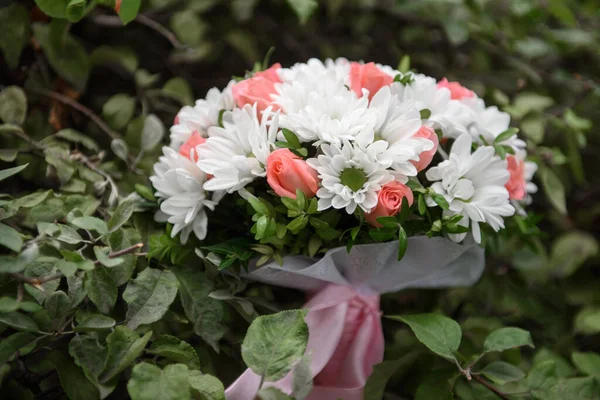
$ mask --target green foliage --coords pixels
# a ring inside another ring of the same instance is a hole
[[[365,387],[365,399],[394,398],[483,400],[503,397],[519,399],[595,399],[599,396],[600,315],[598,229],[598,169],[600,89],[597,1],[477,1],[377,2],[370,0],[203,1],[137,0],[37,0],[0,7],[0,388],[3,398],[190,398],[224,400],[224,389],[246,366],[244,360],[273,379],[292,370],[295,399],[304,398],[312,384],[303,350],[305,329],[299,312],[291,312],[284,330],[264,323],[265,315],[302,305],[301,294],[239,279],[239,269],[256,263],[279,262],[289,250],[316,258],[332,247],[399,239],[399,257],[405,251],[406,237],[420,231],[432,236],[466,232],[459,217],[444,217],[449,202],[411,179],[416,201],[398,216],[380,219],[381,228],[369,227],[359,213],[353,225],[317,210],[317,201],[297,192],[296,199],[268,197],[265,187],[245,199],[226,196],[223,200],[240,212],[226,220],[210,222],[207,240],[182,242],[152,216],[160,207],[148,180],[178,109],[200,98],[213,86],[223,88],[232,76],[267,68],[270,62],[259,62],[272,46],[272,61],[288,66],[311,58],[340,57],[399,66],[395,80],[408,85],[412,70],[463,84],[511,116],[514,125],[491,144],[503,158],[511,152],[502,142],[516,135],[527,142],[530,158],[540,165],[533,181],[539,186],[528,215],[506,220],[507,230],[486,237],[487,269],[481,281],[471,288],[411,291],[382,296],[382,310],[409,325],[383,318],[387,359],[375,368]],[[284,130],[277,145],[303,158],[314,156],[293,131]],[[291,397],[271,388],[258,393],[264,399]],[[253,218],[249,227],[239,222]]]
[[[304,320],[307,311],[297,310],[295,311],[286,311],[267,316],[262,316],[254,320],[248,329],[242,345],[242,356],[245,362],[257,375],[261,376],[262,381],[276,381],[284,377],[305,352],[308,339],[308,328]]]

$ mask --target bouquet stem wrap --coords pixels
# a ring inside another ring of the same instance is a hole
[[[307,353],[311,354],[311,369],[314,381],[314,388],[307,400],[324,400],[340,398],[347,400],[362,400],[362,390],[374,365],[383,361],[384,343],[380,317],[379,302],[380,294],[411,288],[436,288],[471,285],[479,279],[484,267],[484,251],[476,243],[457,244],[443,238],[430,238],[419,236],[408,239],[407,252],[401,261],[397,260],[397,242],[354,246],[349,255],[345,248],[334,248],[319,260],[298,256],[284,258],[283,266],[273,263],[257,268],[250,268],[247,278],[275,285],[304,290],[309,293],[310,298],[304,307],[309,309],[306,320],[309,330]],[[259,388],[261,378],[249,369],[226,390],[227,400],[253,400]],[[290,374],[278,382],[267,382],[264,386],[274,386],[289,394],[292,390],[292,376]]]

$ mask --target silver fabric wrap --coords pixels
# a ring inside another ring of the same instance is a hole
[[[365,294],[382,294],[410,288],[437,288],[473,285],[480,277],[485,265],[484,250],[475,243],[458,244],[444,238],[436,237],[417,236],[408,239],[407,251],[401,260],[397,261],[398,242],[358,245],[354,246],[349,255],[345,247],[331,249],[321,259],[298,256],[284,257],[283,267],[274,262],[258,267],[251,263],[248,273],[242,275],[246,278],[274,285],[309,291],[316,291],[328,284],[335,284],[352,287],[359,292]]]

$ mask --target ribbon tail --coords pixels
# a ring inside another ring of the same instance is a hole
[[[313,302],[312,307],[305,318],[309,331],[309,338],[306,353],[311,354],[311,370],[314,377],[323,369],[334,353],[342,335],[347,308],[347,303],[343,302],[327,308],[321,308]],[[228,400],[254,400],[260,384],[260,377],[248,368],[235,382],[228,387],[225,393]],[[265,382],[264,387],[274,386],[288,394],[292,392],[293,374],[291,373],[284,378],[276,382]]]

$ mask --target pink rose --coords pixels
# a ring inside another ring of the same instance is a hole
[[[197,131],[194,131],[190,137],[185,143],[181,145],[179,152],[181,155],[189,159],[194,162],[198,162],[198,156],[196,151],[196,147],[206,142],[206,139],[200,135]]]
[[[427,126],[422,126],[419,130],[413,137],[418,138],[424,138],[429,140],[434,143],[433,149],[421,152],[419,156],[419,161],[410,161],[416,167],[417,171],[421,171],[427,167],[431,162],[437,150],[439,143],[438,137],[434,130]]]
[[[475,96],[474,92],[464,87],[458,82],[450,82],[444,77],[438,84],[438,89],[443,87],[449,89],[451,95],[451,99],[455,100],[459,100],[463,98],[469,98]]]
[[[393,78],[380,69],[372,62],[365,64],[355,62],[351,62],[350,79],[351,89],[356,93],[358,97],[362,97],[362,88],[369,90],[369,100],[383,87],[393,83]]]
[[[318,176],[317,171],[312,168],[301,158],[295,155],[288,149],[278,149],[271,153],[267,159],[267,181],[271,187],[279,196],[284,197],[296,198],[296,189],[300,189],[307,197],[314,197],[318,189]]]
[[[384,185],[378,194],[378,203],[375,208],[372,209],[370,213],[366,214],[365,218],[367,222],[376,227],[380,227],[381,225],[377,220],[378,217],[393,216],[400,212],[403,198],[406,197],[410,206],[413,202],[413,195],[411,189],[402,183],[395,181],[393,181],[385,185]]]
[[[277,71],[282,67],[278,62],[266,70],[261,72],[257,72],[253,77],[246,79],[235,84],[232,88],[232,93],[235,101],[238,107],[242,107],[247,104],[252,105],[257,102],[257,108],[259,112],[264,111],[267,107],[272,106],[275,111],[280,107],[272,103],[271,95],[276,93],[275,84],[281,82],[278,76]]]
[[[508,190],[510,198],[516,200],[524,200],[526,193],[526,182],[524,176],[524,171],[525,165],[524,161],[518,159],[513,155],[507,155],[506,159],[508,166],[508,170],[510,174],[510,177],[508,181],[505,185],[505,188]]]

